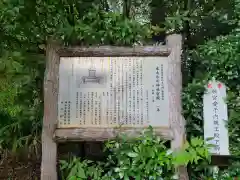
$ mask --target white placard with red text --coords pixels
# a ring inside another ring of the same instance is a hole
[[[226,125],[228,118],[228,114],[227,105],[225,101],[226,99],[226,87],[224,84],[213,79],[213,80],[208,83],[206,93],[204,94],[203,101],[204,124],[204,138],[206,139],[213,138],[207,142],[216,146],[212,148],[210,152],[213,154],[224,155],[229,155],[229,143],[228,130],[226,126]]]

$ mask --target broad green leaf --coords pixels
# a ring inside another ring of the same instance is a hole
[[[127,155],[130,157],[134,158],[138,156],[138,153],[134,152],[129,152]]]

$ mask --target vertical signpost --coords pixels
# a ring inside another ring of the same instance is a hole
[[[227,105],[225,101],[226,97],[226,86],[222,83],[213,79],[213,80],[209,82],[207,87],[207,91],[204,95],[203,99],[204,109],[203,108],[204,116],[204,137],[206,140],[211,139],[207,142],[214,145],[214,147],[210,150],[213,155],[229,155],[229,145],[228,130],[226,126],[226,123],[228,119],[228,116]]]

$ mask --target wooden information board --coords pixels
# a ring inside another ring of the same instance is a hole
[[[171,147],[174,151],[179,148],[184,144],[185,138],[185,121],[181,114],[182,110],[181,105],[181,96],[182,82],[181,67],[182,39],[181,35],[173,34],[166,37],[166,45],[160,46],[111,47],[107,46],[93,47],[62,47],[54,42],[48,42],[46,50],[46,66],[44,82],[44,112],[42,136],[42,157],[41,180],[57,180],[57,170],[56,166],[57,158],[57,143],[67,141],[101,141],[116,137],[121,132],[135,136],[139,134],[142,130],[150,125],[154,128],[156,134],[171,140]],[[178,167],[179,180],[188,180],[186,167]]]

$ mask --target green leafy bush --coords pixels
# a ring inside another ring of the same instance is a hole
[[[98,162],[97,164],[86,160],[82,161],[77,158],[73,158],[73,160],[67,161],[61,161],[61,166],[62,174],[65,179],[88,179],[88,178],[96,180],[105,179],[122,179],[126,180],[130,179],[143,180],[143,179],[150,180],[162,179],[167,180],[177,179],[174,173],[176,166],[185,166],[188,164],[197,164],[201,162],[209,162],[209,156],[208,149],[210,146],[205,144],[203,140],[195,137],[180,150],[175,152],[165,146],[165,141],[160,140],[160,137],[156,136],[151,128],[150,128],[143,132],[141,136],[134,138],[130,138],[125,135],[122,135],[115,140],[109,141],[106,144],[106,150],[109,154],[106,162]]]
[[[122,14],[113,12],[107,12],[101,9],[97,6],[96,6],[87,13],[83,15],[83,17],[76,16],[74,26],[68,23],[63,25],[59,30],[57,35],[67,42],[71,44],[78,43],[82,45],[104,44],[111,45],[130,45],[142,42],[151,36],[151,25],[143,25],[138,22],[134,20],[128,19],[123,17]]]
[[[40,143],[39,139],[39,135],[41,131],[42,111],[42,104],[41,91],[38,85],[39,84],[38,79],[43,79],[43,60],[39,57],[34,59],[34,55],[26,56],[18,52],[14,52],[10,53],[5,52],[4,56],[0,57],[0,64],[2,76],[0,79],[0,118],[1,116],[0,125],[0,149],[9,150],[15,153],[18,150],[24,148],[31,148],[35,153],[39,154],[37,150]],[[28,66],[25,65],[28,63]]]

